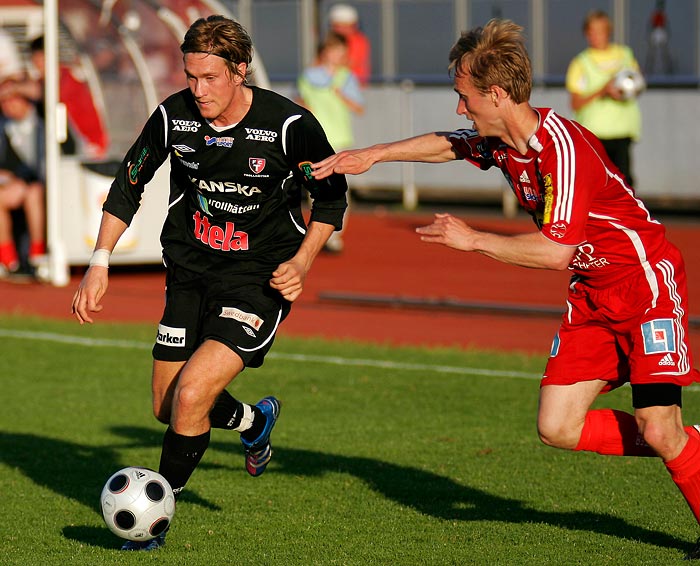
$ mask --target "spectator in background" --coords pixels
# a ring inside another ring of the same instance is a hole
[[[313,113],[321,124],[331,145],[336,152],[350,148],[354,143],[352,123],[352,113],[362,114],[364,110],[364,98],[357,78],[346,65],[348,52],[347,41],[344,36],[330,31],[319,45],[315,64],[305,69],[297,82],[299,102]],[[335,231],[324,246],[325,251],[340,253],[343,247],[342,231]]]
[[[0,85],[8,80],[13,79],[17,80],[22,78],[25,70],[20,52],[13,38],[6,30],[0,28]]]
[[[626,178],[628,184],[634,185],[631,162],[631,143],[639,139],[641,132],[641,114],[636,97],[625,99],[622,92],[615,84],[615,76],[619,71],[628,69],[639,72],[639,66],[630,47],[610,42],[612,23],[606,12],[595,10],[588,14],[584,22],[583,31],[589,46],[575,57],[570,64],[566,76],[566,87],[571,95],[570,102],[577,121],[590,130],[599,138],[612,161],[620,170]]]
[[[348,66],[358,79],[363,87],[368,84],[371,74],[371,48],[369,40],[365,34],[360,31],[358,14],[355,8],[347,4],[336,4],[331,7],[329,14],[330,30],[346,38],[348,50]]]
[[[12,210],[23,209],[29,238],[28,261],[30,272],[41,278],[46,267],[45,222],[45,197],[44,193],[45,161],[44,124],[33,102],[23,95],[20,88],[13,88],[12,81],[6,81],[0,90],[0,181],[0,275],[19,273],[23,266],[13,230]]]
[[[67,154],[78,154],[97,159],[105,157],[108,147],[109,141],[105,125],[101,115],[93,99],[92,94],[86,81],[80,75],[80,70],[64,64],[59,64],[59,92],[60,100],[66,107],[69,128],[68,139],[63,145],[63,152]],[[37,103],[39,111],[43,113],[44,101],[45,60],[44,39],[42,35],[30,42],[30,58],[36,79],[25,84],[25,94]]]
[[[670,32],[668,19],[665,9],[665,0],[657,0],[651,15],[649,29],[649,42],[645,68],[645,72],[649,74],[671,74],[673,71],[673,64],[669,46]]]

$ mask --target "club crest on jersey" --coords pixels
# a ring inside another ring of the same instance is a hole
[[[673,319],[656,319],[642,324],[641,329],[644,341],[644,350],[645,354],[654,354],[670,352],[675,354],[676,350],[676,337]]]
[[[565,221],[560,221],[551,225],[549,230],[551,235],[555,238],[561,239],[565,236],[567,231],[568,225]]]
[[[262,172],[265,167],[266,163],[266,159],[261,158],[249,157],[249,167],[253,173],[258,174]]]

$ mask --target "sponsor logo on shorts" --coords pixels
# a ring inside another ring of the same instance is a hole
[[[667,353],[659,362],[658,365],[661,366],[674,366],[676,365],[671,354]]]
[[[185,347],[186,328],[178,328],[170,327],[165,325],[159,324],[157,335],[156,343],[166,346],[175,347]]]
[[[558,354],[560,346],[560,338],[558,333],[557,333],[554,338],[551,346],[550,353],[550,357],[554,357]]]
[[[219,316],[222,318],[229,318],[246,324],[257,330],[258,330],[264,322],[263,319],[252,313],[248,313],[239,309],[232,307],[222,307],[222,310]]]
[[[642,335],[644,340],[644,350],[645,354],[673,353],[677,352],[676,337],[673,319],[657,319],[643,323],[641,326]]]

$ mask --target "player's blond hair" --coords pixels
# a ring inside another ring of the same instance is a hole
[[[474,88],[486,94],[491,86],[496,85],[508,92],[512,100],[517,103],[527,102],[530,98],[532,86],[532,69],[522,33],[523,28],[510,20],[492,19],[484,26],[464,32],[452,48],[449,55],[449,71],[455,75],[470,75]]]
[[[193,23],[185,34],[183,42],[180,47],[183,54],[192,53],[204,53],[218,56],[224,59],[231,75],[241,75],[237,66],[241,63],[246,63],[247,67],[245,75],[241,78],[246,79],[251,73],[250,65],[253,52],[252,41],[249,35],[242,25],[235,21],[220,15],[213,15],[206,18],[200,18]]]

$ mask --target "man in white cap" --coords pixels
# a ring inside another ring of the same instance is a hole
[[[24,68],[19,50],[12,36],[4,29],[0,28],[0,83],[10,79],[17,79],[23,76]]]
[[[359,19],[357,9],[347,4],[336,4],[331,7],[329,14],[330,29],[334,32],[345,37],[348,47],[348,66],[358,79],[362,86],[366,86],[369,81],[371,70],[370,55],[371,51],[369,39],[358,27]]]

